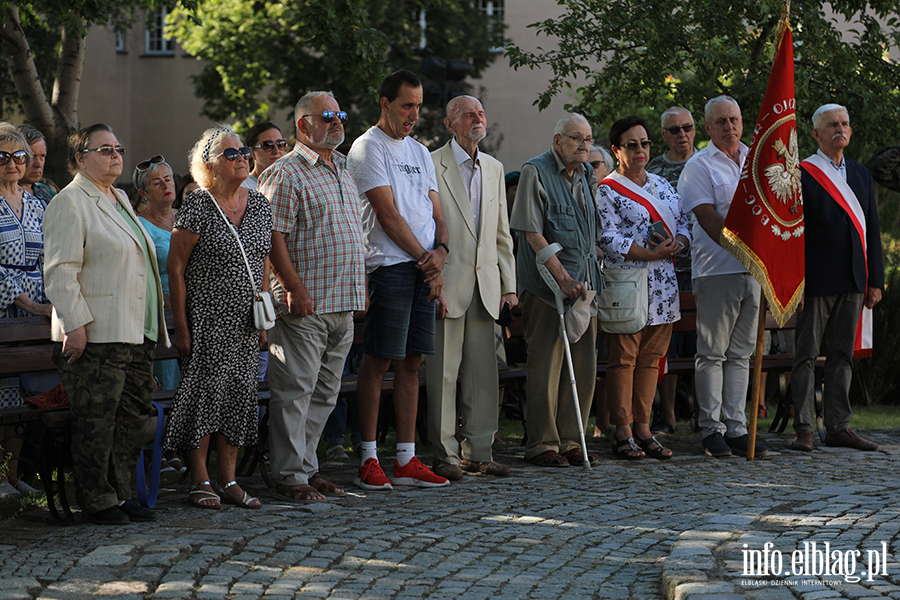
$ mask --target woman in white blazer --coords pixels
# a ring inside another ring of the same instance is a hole
[[[122,171],[124,150],[108,125],[96,124],[69,137],[69,168],[76,178],[56,196],[45,214],[45,290],[54,307],[52,318],[52,339],[59,343],[53,355],[73,414],[72,459],[80,505],[86,518],[96,523],[113,524],[152,520],[155,515],[132,500],[130,482],[136,467],[142,432],[150,413],[152,400],[152,366],[157,342],[168,343],[163,308],[163,298],[153,241],[140,224],[124,192],[112,186]]]

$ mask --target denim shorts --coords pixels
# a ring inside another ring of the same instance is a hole
[[[407,262],[378,268],[367,277],[370,302],[364,318],[364,353],[379,357],[402,360],[409,354],[434,355],[435,302],[427,299],[430,291],[423,272],[418,269],[415,262]]]

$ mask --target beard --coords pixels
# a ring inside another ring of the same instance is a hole
[[[311,143],[313,147],[322,149],[333,150],[339,146],[344,142],[345,135],[342,129],[335,129],[327,132],[321,139],[311,138]]]
[[[480,142],[486,135],[486,129],[481,126],[476,126],[471,128],[465,137],[471,140],[476,143]]]

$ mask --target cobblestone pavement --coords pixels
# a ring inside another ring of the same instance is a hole
[[[677,456],[669,461],[614,461],[606,444],[590,444],[602,457],[593,470],[536,468],[523,462],[520,447],[500,449],[495,456],[515,468],[507,479],[471,475],[445,489],[396,488],[393,492],[361,492],[350,485],[355,468],[351,463],[325,462],[322,470],[351,493],[322,503],[294,504],[279,502],[267,494],[258,475],[242,483],[267,504],[259,511],[229,507],[217,512],[187,506],[187,484],[170,482],[161,490],[156,522],[115,527],[82,525],[62,528],[46,523],[40,510],[26,513],[0,528],[0,598],[131,600],[182,598],[287,600],[291,598],[364,599],[577,599],[586,598],[707,600],[745,598],[753,599],[900,598],[900,506],[899,502],[900,430],[863,433],[881,445],[873,454],[823,447],[810,454],[788,451],[789,435],[760,435],[774,451],[752,463],[736,457],[715,460],[700,454],[698,435],[669,440]],[[822,552],[827,542],[829,571],[821,571]],[[801,574],[788,576],[793,565]]]

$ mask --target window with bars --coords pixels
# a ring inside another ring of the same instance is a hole
[[[146,54],[155,55],[169,55],[174,54],[175,48],[175,42],[171,39],[167,39],[165,29],[165,21],[169,11],[164,7],[160,8],[154,9],[148,14],[146,29]]]
[[[478,0],[479,9],[490,19],[491,23],[490,33],[492,41],[495,47],[494,50],[501,51],[503,42],[505,7],[505,0]]]

